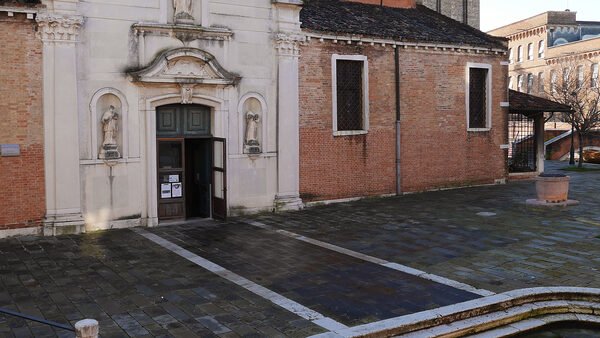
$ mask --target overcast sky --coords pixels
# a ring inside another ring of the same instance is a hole
[[[600,21],[600,0],[481,0],[481,31],[487,31],[517,21],[548,11],[561,11],[567,8],[577,12],[577,19],[581,21]]]

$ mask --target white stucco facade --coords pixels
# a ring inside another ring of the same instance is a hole
[[[276,209],[297,209],[303,205],[299,197],[298,94],[298,44],[303,40],[299,22],[300,0],[193,0],[193,22],[175,22],[173,0],[44,0],[45,9],[40,10],[36,18],[44,45],[43,59],[47,217],[44,229],[46,235],[142,225],[153,226],[159,223],[158,210],[156,110],[161,106],[171,104],[197,104],[211,108],[211,136],[226,139],[227,157],[227,209],[229,215]],[[101,116],[112,105],[119,113],[117,140],[120,158],[108,160],[99,155],[103,134]],[[244,142],[246,114],[250,109],[261,116],[257,138],[260,142],[260,152],[249,154]]]

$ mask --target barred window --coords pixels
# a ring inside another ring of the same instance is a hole
[[[347,56],[333,55],[332,61],[333,91],[333,110],[334,134],[341,135],[350,135],[358,133],[365,133],[368,128],[368,88],[367,59],[363,56]]]
[[[489,113],[490,87],[490,75],[491,69],[489,65],[483,65],[476,64],[467,66],[469,74],[468,77],[469,81],[468,88],[468,109],[468,128],[473,130],[484,129],[489,129]]]

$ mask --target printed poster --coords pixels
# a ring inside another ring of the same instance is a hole
[[[171,191],[172,193],[172,197],[175,198],[182,197],[182,183],[174,183],[173,182]]]
[[[172,196],[172,192],[171,183],[162,183],[161,186],[161,198],[166,199],[171,198]]]

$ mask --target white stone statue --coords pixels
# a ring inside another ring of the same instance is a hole
[[[258,123],[260,119],[259,114],[251,111],[246,113],[246,127],[245,140],[245,144],[249,146],[259,146],[258,137]]]
[[[193,0],[173,0],[174,12],[175,21],[183,21],[183,22],[191,20],[193,22],[192,10],[192,6]]]
[[[104,159],[108,159],[119,158],[120,155],[117,149],[118,147],[117,141],[116,139],[118,131],[118,123],[119,115],[117,112],[115,107],[111,105],[107,111],[102,115],[101,121],[103,125],[103,129],[104,137],[101,148],[100,153],[100,158]]]

